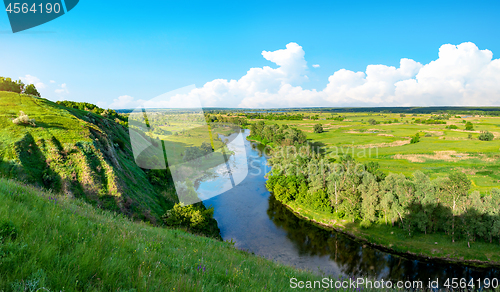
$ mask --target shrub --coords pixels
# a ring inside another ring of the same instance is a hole
[[[30,125],[36,128],[35,119],[30,119],[27,114],[26,114],[22,111],[20,111],[20,113],[19,117],[14,119],[12,122],[17,125],[21,125],[19,124],[26,125]]]
[[[454,125],[450,125],[445,128],[449,129],[458,129],[458,126]]]
[[[492,141],[494,139],[494,135],[491,132],[487,131],[482,131],[478,138],[480,139],[478,140],[485,141]]]
[[[415,133],[417,134],[413,137],[412,138],[410,142],[412,144],[418,143],[420,140],[420,138],[419,133]]]
[[[318,124],[314,125],[314,133],[322,133],[324,130],[321,124]]]
[[[378,122],[374,119],[372,118],[368,120],[368,123],[371,125],[376,125]]]
[[[473,124],[471,122],[467,122],[465,126],[465,130],[469,131],[473,131],[474,129]]]

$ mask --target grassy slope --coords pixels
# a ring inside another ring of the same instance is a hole
[[[290,276],[303,280],[319,278],[305,272],[299,271],[235,249],[231,244],[193,235],[182,231],[152,227],[144,223],[135,223],[124,217],[94,208],[80,200],[63,198],[11,180],[0,179],[0,222],[12,220],[18,231],[17,238],[0,241],[0,291],[9,291],[13,288],[26,287],[30,283],[38,282],[35,290],[43,287],[53,291],[57,290],[72,291],[80,290],[91,291],[273,291],[288,291]]]
[[[80,197],[92,204],[106,209],[120,211],[136,218],[154,221],[173,205],[176,199],[173,191],[158,189],[150,184],[145,173],[134,163],[127,129],[113,121],[92,113],[75,109],[69,109],[44,99],[7,92],[0,92],[0,175],[63,192],[71,196]],[[18,116],[20,110],[36,120],[37,127],[33,127],[13,124],[12,119]],[[124,141],[125,147],[121,149],[115,145],[116,138]]]

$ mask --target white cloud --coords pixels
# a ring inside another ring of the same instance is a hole
[[[383,65],[367,65],[365,72],[356,72],[341,68],[328,78],[328,83],[323,90],[306,90],[299,86],[301,82],[307,81],[307,63],[304,58],[305,53],[297,43],[288,44],[285,49],[262,53],[264,58],[278,65],[276,69],[266,66],[262,68],[252,68],[238,80],[217,79],[206,83],[203,87],[192,90],[188,96],[199,98],[204,106],[237,107],[291,107],[314,106],[392,106],[415,105],[429,106],[434,105],[500,105],[500,59],[492,59],[492,52],[488,50],[479,50],[475,44],[469,42],[456,45],[447,44],[440,47],[438,59],[424,65],[413,60],[404,58],[400,60],[399,68]]]
[[[60,94],[69,94],[69,90],[67,89],[67,85],[68,84],[64,83],[60,85],[60,88],[55,90],[55,93]]]
[[[44,83],[42,83],[40,79],[34,76],[28,74],[23,77],[19,77],[19,78],[23,83],[28,84],[34,84],[37,89],[43,89],[46,87]]]
[[[356,72],[345,69],[340,69],[329,76],[327,86],[320,90],[315,89],[309,90],[303,89],[299,84],[308,81],[307,73],[308,67],[302,47],[295,43],[289,43],[286,48],[274,51],[262,51],[262,57],[276,64],[277,68],[266,67],[249,69],[246,74],[237,80],[216,79],[206,83],[202,87],[179,93],[171,98],[170,104],[157,99],[149,102],[149,107],[191,107],[198,99],[204,107],[237,107],[260,108],[286,107],[339,106],[396,106],[469,105],[500,105],[500,59],[492,59],[493,55],[490,50],[481,50],[473,43],[467,42],[459,45],[444,44],[440,47],[438,58],[427,64],[422,64],[411,59],[402,58],[398,68],[380,64],[367,66],[365,72]],[[116,108],[123,107],[131,108],[145,101],[135,101],[130,97],[125,96],[117,98],[110,107]]]
[[[318,68],[321,66],[318,64],[313,64],[312,67],[314,68]]]
[[[139,103],[133,100],[135,99],[131,96],[125,95],[121,96],[117,97],[119,98],[113,100],[113,104],[112,102],[109,106],[109,108],[117,109],[134,108],[140,105],[139,104]]]
[[[56,83],[56,81],[52,80],[48,81],[51,83]]]

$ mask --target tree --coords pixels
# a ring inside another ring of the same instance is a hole
[[[471,182],[464,173],[460,172],[456,172],[449,175],[447,180],[444,181],[444,187],[448,196],[448,204],[451,204],[452,212],[452,242],[455,242],[455,218],[457,214],[457,211],[461,209],[459,204],[465,201],[464,198],[466,197],[471,186]]]
[[[465,130],[469,131],[473,131],[474,129],[473,124],[469,121],[468,121],[465,126]]]
[[[484,141],[492,141],[494,138],[494,136],[491,132],[487,131],[482,131],[478,138],[479,140]]]
[[[376,125],[377,123],[378,122],[374,119],[372,118],[368,120],[368,123],[371,125]]]
[[[28,84],[24,90],[24,93],[29,95],[33,95],[39,97],[41,97],[40,93],[37,90],[34,84]]]
[[[324,130],[321,124],[317,124],[315,125],[314,126],[314,133],[320,133],[324,132]]]
[[[420,140],[420,138],[419,133],[415,133],[417,134],[413,137],[412,138],[410,142],[412,144],[418,143]]]

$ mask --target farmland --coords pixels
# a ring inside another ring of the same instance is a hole
[[[451,171],[456,170],[466,173],[473,183],[472,189],[482,191],[487,190],[500,184],[500,170],[497,165],[500,160],[500,117],[478,116],[452,116],[447,119],[440,120],[444,124],[426,124],[416,123],[415,120],[430,120],[436,114],[424,114],[402,115],[398,113],[366,113],[316,114],[318,119],[290,120],[264,120],[266,124],[288,125],[299,129],[306,133],[311,142],[324,148],[327,156],[338,158],[344,154],[349,154],[362,163],[371,161],[379,163],[382,171],[387,172],[402,173],[408,176],[418,169],[433,178],[445,175]],[[494,136],[494,141],[482,141],[478,139],[482,131],[490,131]],[[321,133],[314,133],[313,126],[320,123],[325,130]],[[411,137],[414,137],[418,132],[421,140],[417,143],[410,144]],[[474,126],[472,131],[465,130],[465,126],[468,121]],[[250,123],[258,120],[254,118]]]

